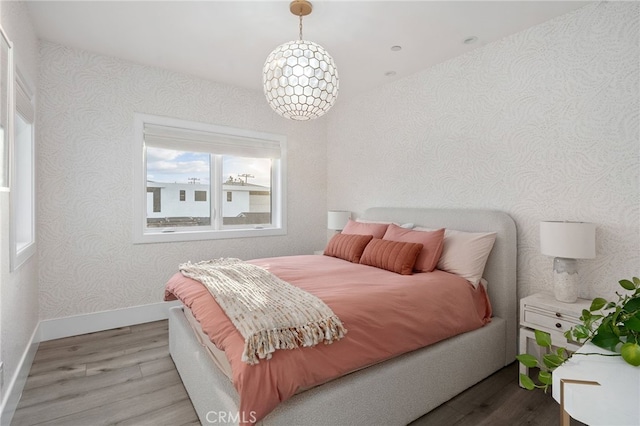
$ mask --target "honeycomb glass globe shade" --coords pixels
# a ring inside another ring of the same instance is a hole
[[[286,43],[273,50],[266,60],[263,70],[263,78],[264,92],[269,104],[277,113],[286,118],[296,120],[307,120],[317,118],[325,114],[334,105],[338,92],[338,75],[336,66],[332,58],[322,46],[310,41],[300,40]]]

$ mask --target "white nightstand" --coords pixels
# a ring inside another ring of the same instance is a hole
[[[524,298],[520,300],[520,321],[519,354],[527,353],[536,356],[541,360],[539,349],[535,342],[534,329],[549,333],[554,345],[561,346],[573,352],[580,348],[581,344],[567,341],[563,333],[577,325],[581,324],[580,317],[583,309],[589,309],[592,300],[579,299],[574,303],[565,303],[556,300],[552,294],[538,293]],[[520,363],[519,368],[520,373],[529,374],[528,368]]]

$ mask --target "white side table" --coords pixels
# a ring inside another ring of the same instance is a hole
[[[519,354],[525,353],[533,355],[541,359],[541,355],[535,342],[534,329],[549,333],[554,345],[561,346],[572,352],[578,350],[581,345],[574,342],[568,342],[564,336],[564,332],[581,323],[580,318],[583,309],[589,309],[592,301],[585,299],[579,299],[574,303],[565,303],[556,300],[553,295],[544,293],[536,293],[520,300]],[[520,373],[529,375],[528,368],[520,363],[519,368]]]
[[[561,402],[561,379],[568,380],[591,381],[599,383],[598,385],[564,383],[564,410],[573,418],[591,426],[611,426],[640,425],[640,367],[635,367],[628,364],[619,356],[613,357],[592,355],[586,356],[578,353],[596,353],[611,354],[611,352],[596,346],[589,342],[581,348],[564,364],[553,371],[553,396],[556,401]]]

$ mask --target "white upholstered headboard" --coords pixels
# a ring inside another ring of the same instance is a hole
[[[375,207],[367,210],[362,218],[370,220],[391,221],[399,223],[413,223],[417,226],[432,228],[447,228],[471,232],[497,232],[496,240],[487,262],[483,276],[488,282],[488,291],[493,310],[493,315],[502,318],[506,321],[506,340],[509,344],[505,354],[506,364],[514,360],[517,352],[517,308],[518,310],[516,269],[517,255],[517,240],[515,223],[511,217],[504,212],[488,210],[464,209],[397,208],[387,207]]]

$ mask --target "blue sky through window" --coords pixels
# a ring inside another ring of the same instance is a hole
[[[147,180],[155,182],[176,183],[189,183],[189,179],[196,179],[197,184],[210,184],[210,155],[206,153],[188,152],[151,147],[147,147]],[[223,156],[223,182],[231,176],[235,179],[241,178],[251,184],[260,185],[270,187],[270,180],[271,160],[259,158],[247,158]],[[244,174],[252,175],[255,177],[239,177]]]

